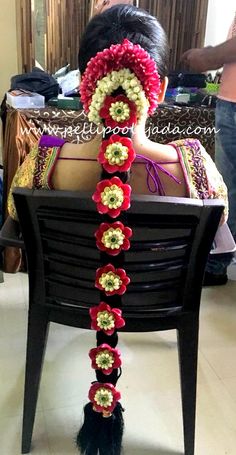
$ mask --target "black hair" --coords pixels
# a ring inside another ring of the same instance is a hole
[[[130,5],[121,5],[116,5],[93,17],[87,26],[81,40],[79,54],[79,67],[81,74],[83,74],[90,59],[99,52],[109,47],[113,44],[119,44],[126,38],[134,44],[138,44],[149,53],[150,56],[155,60],[159,74],[162,80],[168,74],[169,52],[169,48],[167,38],[165,32],[157,19],[144,10]]]

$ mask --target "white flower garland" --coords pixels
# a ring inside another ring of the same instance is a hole
[[[93,96],[91,104],[90,104],[88,117],[90,121],[98,125],[100,124],[102,120],[99,114],[102,107],[107,96],[111,95],[113,91],[117,90],[120,86],[126,93],[126,95],[130,101],[132,101],[136,104],[138,116],[137,116],[139,120],[145,112],[146,113],[148,109],[149,104],[142,86],[137,76],[128,69],[122,69],[119,71],[113,71],[103,78],[97,82],[97,87]]]

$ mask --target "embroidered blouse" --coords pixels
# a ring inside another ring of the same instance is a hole
[[[222,177],[208,153],[197,139],[182,139],[169,144],[176,148],[178,159],[184,175],[188,197],[200,199],[212,199],[216,198],[223,199],[225,204],[224,221],[226,221],[228,212],[228,206],[227,189]],[[8,208],[9,214],[12,218],[17,219],[16,211],[14,201],[12,194],[12,189],[16,187],[21,187],[41,189],[53,189],[52,180],[52,175],[58,159],[72,159],[70,158],[60,158],[60,150],[66,141],[62,139],[50,136],[42,136],[38,145],[32,149],[16,173],[12,183],[8,199]],[[142,155],[136,155],[136,162],[144,164],[147,172],[147,186],[150,192],[159,195],[166,195],[160,179],[160,173],[164,173],[178,184],[182,183],[177,178],[162,166],[166,164],[173,164],[173,161],[169,162],[156,162]],[[78,158],[80,160],[86,160],[86,158]]]

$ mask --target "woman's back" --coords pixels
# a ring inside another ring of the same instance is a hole
[[[151,142],[147,138],[140,141],[134,140],[134,147],[136,154],[136,158],[132,166],[129,182],[132,188],[133,193],[142,194],[152,194],[181,197],[206,198],[223,198],[226,205],[225,213],[227,216],[227,190],[222,178],[212,160],[198,140],[194,139],[181,140],[165,145]],[[31,152],[17,172],[11,186],[8,202],[8,210],[11,217],[17,218],[11,189],[18,186],[77,191],[93,191],[101,177],[102,168],[97,159],[99,149],[101,145],[101,136],[98,136],[88,143],[80,144],[71,144],[55,137],[43,136],[40,141],[38,147]]]
[[[179,158],[178,153],[174,145],[166,145],[156,144],[148,140],[144,144],[134,144],[135,152],[138,157],[133,164],[130,179],[130,183],[134,193],[145,194],[149,194],[154,188],[154,182],[148,185],[148,179],[147,166],[150,166],[152,160],[160,166],[157,170],[160,181],[166,196],[188,196],[187,188],[183,170]],[[97,161],[98,149],[101,143],[101,137],[98,136],[90,142],[78,145],[66,143],[62,146],[52,177],[52,184],[54,189],[86,190],[92,191],[95,187],[101,177],[101,167]],[[150,170],[150,174],[155,178],[153,165]],[[158,195],[158,190],[154,192]],[[170,177],[174,176],[176,180]]]

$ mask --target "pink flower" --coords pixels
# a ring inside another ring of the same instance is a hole
[[[90,309],[91,325],[91,329],[98,331],[102,331],[108,335],[113,335],[114,331],[123,327],[124,327],[125,323],[124,319],[122,317],[122,311],[117,308],[112,308],[104,302],[100,302],[100,304]]]
[[[92,367],[96,370],[101,370],[103,374],[108,375],[110,375],[114,369],[120,368],[121,364],[121,358],[120,360],[121,353],[119,349],[115,349],[104,343],[98,347],[90,350],[89,355],[92,361]]]
[[[97,246],[101,251],[105,251],[108,255],[114,256],[118,255],[122,250],[127,251],[130,247],[130,243],[129,238],[133,235],[132,230],[128,227],[124,226],[120,221],[114,223],[108,224],[110,223],[102,223],[99,228],[96,232],[95,235],[97,242],[96,241]]]
[[[125,270],[120,268],[115,268],[111,263],[105,266],[100,268],[96,270],[96,276],[95,287],[104,292],[107,296],[111,296],[116,294],[119,295],[123,295],[126,291],[127,286],[130,282],[130,278],[126,274]]]
[[[119,216],[121,212],[130,208],[130,203],[131,187],[127,184],[123,184],[119,177],[114,177],[110,180],[106,179],[101,181],[97,184],[96,190],[92,197],[93,201],[97,203],[97,209],[100,214],[107,214],[111,216],[109,217],[115,218]]]
[[[113,173],[117,171],[121,172],[125,172],[129,170],[133,161],[134,161],[136,155],[130,138],[120,136],[114,134],[107,140],[102,141],[98,158],[99,162],[108,173]]]
[[[108,383],[102,383],[96,382],[90,387],[89,394],[89,400],[92,402],[94,410],[98,412],[102,412],[107,417],[113,412],[118,401],[120,400],[121,396],[120,392],[116,390],[116,389],[112,384]]]

